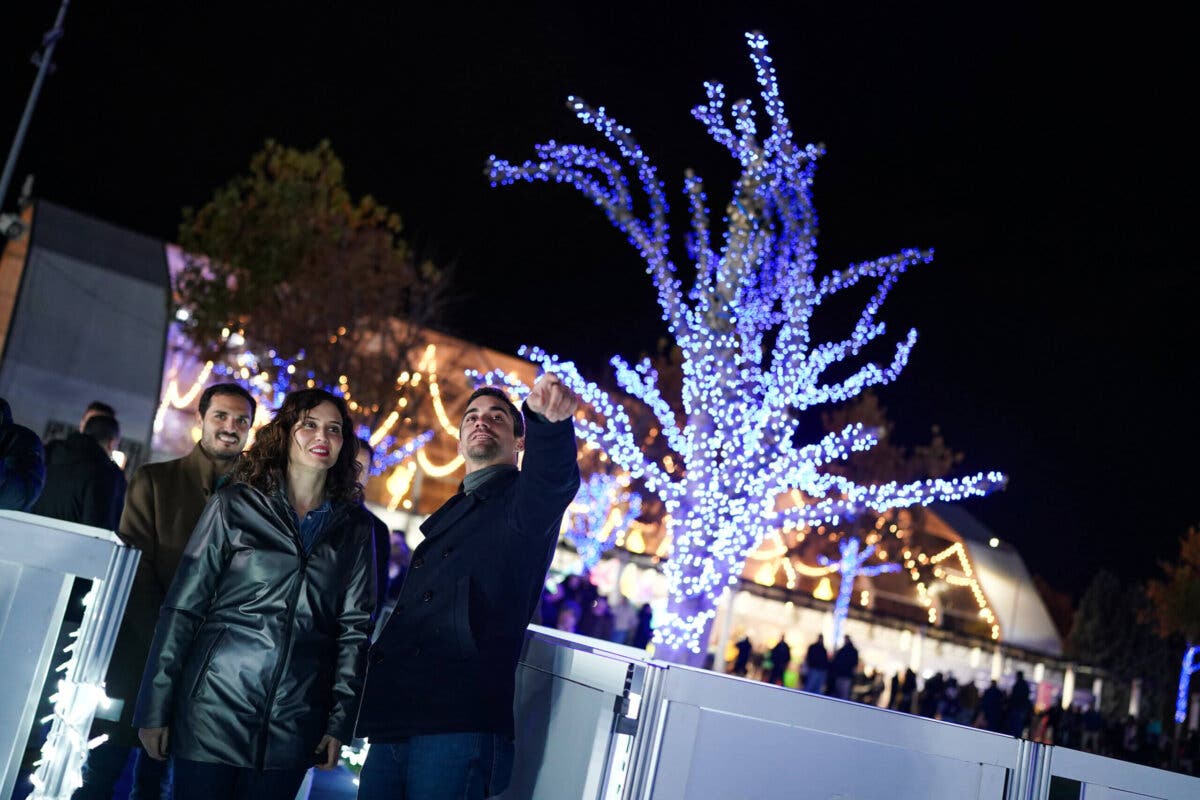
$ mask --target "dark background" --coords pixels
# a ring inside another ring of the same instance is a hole
[[[35,195],[154,236],[173,240],[183,205],[202,205],[270,137],[301,148],[328,137],[345,162],[352,192],[370,193],[402,214],[409,240],[423,253],[457,269],[448,330],[503,351],[537,343],[598,375],[613,352],[636,358],[665,332],[642,262],[596,208],[566,187],[540,185],[491,190],[482,173],[489,153],[520,162],[547,138],[600,144],[564,107],[569,93],[603,106],[634,131],[667,184],[676,234],[687,228],[680,178],[686,165],[706,176],[714,214],[724,205],[735,164],[688,113],[703,98],[702,80],[723,80],[730,99],[756,94],[742,32],[758,28],[768,36],[796,139],[827,144],[816,187],[823,270],[917,246],[937,249],[935,263],[906,274],[883,310],[893,338],[915,324],[922,336],[900,381],[881,392],[902,441],[922,442],[933,423],[968,457],[963,469],[1000,468],[1012,476],[1007,492],[967,504],[974,514],[1021,550],[1034,572],[1077,596],[1100,565],[1140,581],[1177,550],[1176,539],[1197,519],[1195,305],[1198,281],[1186,232],[1196,219],[1195,67],[1183,20],[1150,4],[1075,14],[1024,4],[892,4],[869,10],[846,4],[570,4],[96,3],[76,0],[20,161],[8,207],[26,173],[36,173]],[[14,3],[0,22],[0,134],[6,147],[35,74],[27,59],[54,18],[57,2]],[[688,275],[687,256],[677,249],[675,263]]]

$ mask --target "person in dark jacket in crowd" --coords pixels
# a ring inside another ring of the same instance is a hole
[[[637,622],[631,638],[630,645],[637,649],[646,649],[653,639],[653,609],[649,603],[645,603],[638,610]]]
[[[143,465],[132,475],[118,532],[124,542],[142,552],[107,674],[105,689],[108,696],[121,703],[113,719],[96,719],[90,736],[108,735],[108,739],[90,752],[83,770],[83,784],[73,796],[73,800],[110,800],[132,748],[136,750],[132,797],[138,800],[170,796],[170,774],[164,763],[147,757],[131,724],[141,677],[161,607],[187,543],[209,498],[226,482],[247,441],[257,406],[249,391],[231,382],[208,386],[200,396],[198,420],[202,436],[188,455],[169,461]]]
[[[1006,699],[1003,692],[998,686],[996,681],[992,680],[981,696],[979,706],[979,711],[984,727],[988,730],[999,732],[1002,728],[1004,717],[1004,711]]]
[[[805,659],[805,673],[803,687],[804,691],[817,694],[823,693],[826,686],[830,661],[822,634],[818,634],[817,639],[808,647]]]
[[[291,800],[310,765],[331,769],[337,764],[342,742],[350,740],[359,701],[376,594],[372,519],[363,507],[355,459],[357,443],[345,401],[317,388],[292,392],[239,461],[231,480],[208,503],[189,541],[164,602],[141,684],[133,723],[150,758],[174,756],[174,800]]]
[[[1026,679],[1022,670],[1018,670],[1007,702],[1002,732],[1015,736],[1022,736],[1031,721],[1033,708],[1030,693],[1030,686]]]
[[[93,416],[101,415],[116,418],[117,416],[115,409],[110,405],[101,401],[92,401],[87,407],[83,413],[79,425],[79,432],[83,433],[87,422]]]
[[[127,484],[122,471],[112,460],[112,453],[120,444],[120,428],[115,418],[100,413],[89,417],[82,433],[71,432],[66,439],[52,442],[46,447],[46,486],[32,509],[32,513],[114,531],[117,530]]]
[[[779,641],[774,646],[771,651],[771,658],[772,666],[766,681],[773,684],[783,685],[784,675],[791,660],[791,651],[784,634],[781,633]]]
[[[39,497],[45,482],[45,467],[43,446],[38,436],[31,430],[13,422],[10,406],[4,398],[0,398],[0,510],[28,511]]]
[[[853,682],[854,675],[858,667],[859,655],[849,636],[846,636],[842,645],[834,655],[831,664],[831,674],[833,685],[833,696],[843,699],[849,699]]]
[[[537,381],[524,404],[524,417],[500,388],[482,387],[471,394],[461,423],[459,449],[467,464],[462,490],[420,525],[425,538],[415,550],[396,605],[373,646],[357,733],[373,744],[360,776],[359,800],[440,800],[448,797],[475,800],[500,793],[509,785],[514,752],[513,704],[516,664],[558,540],[562,516],[581,484],[572,416],[579,401],[555,376],[547,373]],[[517,455],[524,449],[523,468],[517,468]]]
[[[376,599],[375,614],[381,614],[388,596],[391,548],[391,534],[386,524],[373,513],[368,511],[374,526],[373,530],[376,568]],[[359,470],[360,483],[365,489],[369,481],[373,449],[368,439],[359,438],[356,460]]]
[[[753,651],[753,647],[748,635],[742,635],[744,636],[735,643],[736,655],[732,669],[732,674],[739,676],[745,677],[747,674],[749,662]]]

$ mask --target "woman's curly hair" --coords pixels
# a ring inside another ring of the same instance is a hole
[[[293,430],[306,413],[324,402],[331,402],[341,415],[343,443],[335,464],[327,471],[325,487],[326,495],[333,502],[361,503],[363,498],[363,488],[357,479],[359,469],[356,459],[359,446],[347,405],[342,398],[320,389],[306,389],[289,393],[271,421],[257,432],[253,445],[240,457],[231,478],[231,482],[244,482],[267,494],[278,492],[286,475]]]

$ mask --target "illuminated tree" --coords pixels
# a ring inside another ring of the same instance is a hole
[[[605,550],[613,546],[618,534],[623,533],[641,512],[641,498],[637,493],[629,491],[629,477],[612,475],[602,472],[594,472],[582,482],[576,497],[567,510],[564,520],[564,537],[575,549],[581,560],[583,573],[588,573],[599,561]]]
[[[863,548],[857,538],[849,536],[838,541],[840,558],[836,561],[823,556],[819,558],[820,563],[827,566],[837,565],[840,581],[839,591],[835,603],[833,618],[833,630],[832,643],[834,647],[840,647],[845,623],[847,617],[856,578],[860,576],[871,577],[882,573],[900,571],[901,565],[897,563],[888,563],[871,565],[867,563],[876,550],[876,545],[869,545]]]
[[[654,167],[628,130],[606,113],[572,96],[567,106],[617,148],[620,158],[588,147],[550,142],[536,147],[536,159],[517,165],[492,157],[487,165],[493,185],[538,180],[568,183],[601,207],[646,261],[664,319],[682,358],[682,408],[676,411],[664,397],[649,359],[632,366],[617,356],[612,361],[620,388],[652,409],[679,470],[647,457],[632,429],[628,414],[609,394],[580,375],[575,366],[535,347],[524,354],[559,376],[599,413],[602,421],[580,420],[578,429],[666,504],[673,546],[664,570],[670,584],[669,613],[655,627],[656,654],[677,661],[699,663],[720,594],[740,576],[747,553],[772,529],[840,519],[864,512],[984,494],[1005,481],[996,471],[960,478],[862,485],[823,469],[853,451],[869,449],[879,441],[873,431],[855,424],[808,444],[799,441],[799,412],[851,398],[869,387],[893,381],[906,363],[917,333],[909,330],[883,365],[870,361],[841,378],[827,374],[845,358],[858,357],[887,330],[876,315],[891,288],[907,268],[930,261],[931,252],[912,250],[816,276],[816,213],[811,201],[811,185],[821,146],[794,144],[764,36],[747,34],[763,108],[738,100],[727,115],[723,85],[706,82],[707,102],[692,110],[714,140],[726,147],[742,168],[725,211],[723,243],[713,245],[703,179],[689,171],[683,183],[693,222],[687,250],[697,269],[690,289],[685,290],[668,252],[667,204]],[[876,287],[848,333],[841,340],[814,342],[809,328],[814,313],[826,301],[844,290],[874,281]],[[648,217],[637,212],[622,161],[632,168],[647,202]],[[809,502],[776,511],[776,497],[795,487]],[[765,117],[770,132],[760,142],[757,129]]]

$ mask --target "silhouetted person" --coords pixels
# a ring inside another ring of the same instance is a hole
[[[1081,722],[1082,732],[1081,746],[1084,751],[1095,753],[1100,753],[1101,732],[1104,726],[1104,721],[1099,711],[1094,705],[1090,705],[1083,713]]]
[[[752,645],[747,635],[736,643],[737,655],[733,665],[732,674],[740,676],[746,676],[749,662],[752,652]]]
[[[644,649],[650,644],[653,634],[653,628],[652,621],[653,611],[648,603],[642,605],[638,612],[637,624],[634,630],[630,644],[637,649]]]
[[[918,703],[918,714],[930,718],[937,718],[939,709],[944,702],[945,680],[942,672],[937,672],[927,680],[920,695]]]
[[[1020,736],[1030,721],[1032,712],[1032,705],[1030,699],[1030,685],[1025,679],[1023,671],[1018,670],[1009,698],[1005,713],[1003,732],[1013,736]]]
[[[889,686],[889,699],[888,708],[893,709],[899,708],[902,689],[902,681],[900,672],[895,672],[891,678]]]
[[[1006,699],[1003,692],[998,686],[996,681],[992,680],[980,699],[979,707],[986,729],[999,732],[1003,723]]]
[[[913,700],[916,694],[917,688],[917,677],[915,672],[911,668],[907,668],[904,677],[900,702],[897,708],[907,713],[911,713],[913,706]]]
[[[0,510],[29,511],[40,495],[45,482],[45,468],[43,447],[40,439],[33,431],[23,426],[13,423],[11,409],[6,400],[0,397]]]
[[[367,510],[373,522],[373,540],[375,555],[376,583],[376,602],[375,609],[376,619],[380,616],[388,596],[390,574],[391,534],[386,524],[373,513]],[[358,468],[357,480],[365,492],[371,476],[370,471],[373,458],[373,449],[368,439],[359,437],[359,445],[355,461]]]
[[[958,694],[958,701],[960,712],[957,721],[967,725],[973,724],[977,714],[980,694],[974,681],[968,680],[963,683]]]
[[[53,442],[46,448],[46,486],[31,510],[35,514],[116,531],[124,503],[126,481],[120,468],[112,460],[111,455],[120,443],[120,427],[113,417],[96,414],[88,419],[82,433],[70,433],[66,439]]]
[[[782,633],[780,639],[771,651],[771,657],[772,665],[768,678],[768,682],[775,684],[782,685],[785,671],[791,659],[791,654],[790,647],[787,643]]]
[[[823,635],[819,634],[817,638],[807,649],[805,661],[804,691],[818,694],[823,693],[828,677],[830,662],[829,655],[824,643]]]
[[[859,655],[849,636],[846,636],[842,646],[834,655],[831,666],[833,681],[833,695],[844,700],[849,698],[855,672],[858,665]]]
[[[79,432],[83,432],[87,422],[93,416],[101,415],[116,418],[117,416],[115,409],[110,405],[101,401],[93,401],[87,407],[83,413],[79,425]]]

